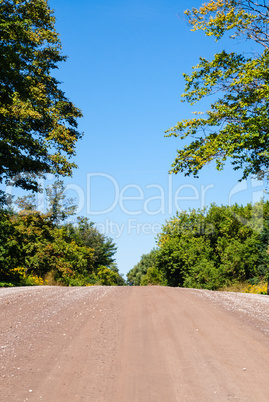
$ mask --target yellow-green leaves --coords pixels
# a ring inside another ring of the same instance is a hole
[[[208,34],[213,34],[218,40],[226,31],[231,30],[234,35],[242,35],[263,45],[265,49],[260,55],[249,53],[247,58],[244,54],[228,53],[223,51],[215,55],[212,61],[201,58],[199,64],[193,67],[193,71],[191,75],[184,74],[186,84],[185,91],[182,95],[182,100],[194,104],[206,96],[213,95],[215,100],[208,111],[202,117],[198,116],[194,118],[183,120],[167,131],[167,136],[177,136],[182,140],[188,137],[193,141],[179,150],[170,172],[197,176],[199,172],[208,162],[215,160],[217,169],[222,169],[227,158],[231,158],[234,169],[243,169],[242,179],[251,174],[268,177],[269,161],[267,150],[269,146],[269,55],[267,29],[268,25],[269,5],[262,1],[242,0],[211,1],[202,5],[200,9],[194,9],[186,12],[190,23],[195,29],[203,29]]]
[[[259,43],[268,48],[268,41],[269,37],[267,31],[268,23],[268,6],[265,1],[242,0],[213,0],[204,4],[198,9],[194,8],[185,12],[192,27],[191,31],[201,30],[205,31],[206,35],[211,36],[215,36],[216,40],[220,39],[226,31],[231,31],[231,37],[241,36],[242,35],[250,39],[256,40]]]
[[[33,174],[37,172],[50,173],[56,173],[62,175],[70,175],[75,164],[69,161],[70,157],[75,154],[75,143],[82,136],[77,130],[77,118],[82,116],[81,111],[74,106],[66,97],[59,87],[59,83],[52,75],[52,70],[57,67],[58,62],[65,61],[66,57],[61,55],[61,45],[58,34],[54,28],[55,18],[46,0],[6,0],[0,2],[0,39],[1,43],[0,72],[0,153],[1,157],[0,176],[0,182],[16,178],[17,175],[26,172]],[[26,176],[15,183],[26,189],[37,190],[37,183],[33,180],[29,180]]]

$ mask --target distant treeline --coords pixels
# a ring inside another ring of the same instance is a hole
[[[56,284],[63,285],[90,285],[94,284],[107,285],[124,285],[124,280],[118,271],[114,258],[117,248],[111,239],[101,234],[87,218],[77,218],[75,223],[64,223],[75,211],[76,207],[71,199],[65,199],[63,182],[57,181],[46,190],[48,208],[46,213],[40,213],[37,209],[34,196],[27,196],[16,200],[17,208],[11,206],[0,208],[0,284],[6,285]]]
[[[178,287],[201,288],[214,290],[224,288],[238,282],[248,281],[253,284],[268,278],[269,257],[268,253],[269,237],[269,202],[261,201],[253,205],[249,204],[245,206],[234,205],[230,206],[219,206],[212,204],[208,209],[177,213],[176,216],[166,222],[157,238],[157,247],[148,254],[142,256],[140,262],[127,274],[128,282],[135,285],[157,284]]]

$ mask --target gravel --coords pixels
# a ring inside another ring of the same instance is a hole
[[[269,334],[269,296],[265,295],[252,294],[248,293],[226,292],[213,291],[196,289],[191,289],[190,292],[195,293],[199,298],[209,299],[212,303],[236,314],[256,327],[260,329],[264,333]]]

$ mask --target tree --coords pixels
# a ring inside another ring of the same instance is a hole
[[[127,277],[128,283],[136,286],[140,286],[143,278],[145,284],[150,282],[153,277],[154,277],[155,282],[161,283],[161,279],[160,274],[156,272],[155,267],[157,259],[158,250],[157,249],[153,249],[150,253],[142,255],[139,262],[127,273]],[[151,275],[147,276],[147,275],[149,269],[151,269],[149,273]],[[144,278],[146,276],[148,278]]]
[[[0,208],[0,282],[5,281],[5,280],[10,281],[14,275],[10,274],[11,269],[20,265],[21,259],[21,250],[22,246],[17,241],[17,231],[13,224],[12,217],[13,217],[11,213]]]
[[[102,234],[94,227],[94,223],[89,221],[88,218],[78,217],[78,224],[75,228],[73,225],[69,225],[69,232],[70,238],[74,238],[77,243],[85,246],[94,249],[94,267],[96,273],[99,266],[114,267],[115,260],[114,256],[117,250],[116,246],[112,239]]]
[[[113,263],[110,264],[109,269],[117,275],[116,278],[116,282],[115,282],[117,286],[124,286],[125,284],[125,280],[123,276],[124,275],[120,273],[118,268],[117,264],[113,262]]]
[[[158,271],[162,273],[169,286],[179,286],[212,289],[217,289],[235,282],[240,282],[259,277],[262,273],[258,267],[258,263],[261,256],[257,247],[260,240],[259,232],[253,227],[257,224],[256,214],[263,206],[258,203],[253,206],[249,204],[244,207],[236,205],[232,206],[217,206],[212,204],[208,210],[194,210],[178,213],[164,225],[162,231],[158,236],[159,250],[155,264]],[[264,204],[264,209],[268,210],[268,204]],[[250,219],[254,213],[255,219]]]
[[[186,85],[182,98],[191,104],[195,103],[209,95],[219,95],[205,115],[183,120],[167,131],[167,136],[176,136],[182,140],[188,137],[192,141],[179,151],[170,171],[176,173],[180,172],[197,177],[200,170],[208,163],[215,160],[217,170],[223,169],[226,160],[230,157],[234,170],[242,169],[242,180],[252,174],[260,178],[269,178],[269,110],[269,33],[268,29],[269,13],[269,7],[268,2],[260,0],[212,0],[202,5],[199,9],[194,8],[185,12],[193,31],[201,29],[209,36],[214,36],[218,41],[227,31],[231,31],[231,38],[242,37],[256,44],[257,50],[262,49],[261,54],[253,54],[252,57],[242,54],[222,52],[216,54],[211,62],[202,57],[191,75],[184,74]]]
[[[48,186],[45,190],[47,198],[47,214],[50,218],[55,224],[59,224],[60,222],[65,220],[66,218],[75,214],[77,207],[73,198],[66,198],[66,195],[64,194],[65,188],[64,184],[62,180],[57,179],[52,185]]]
[[[118,274],[105,266],[99,266],[97,274],[99,283],[104,286],[116,286],[119,279],[119,274]]]
[[[51,173],[62,175],[71,175],[73,169],[76,165],[69,160],[75,153],[75,143],[82,136],[77,130],[77,118],[82,116],[81,112],[67,99],[64,93],[60,88],[60,83],[51,75],[51,71],[57,68],[57,63],[67,60],[61,53],[61,45],[59,36],[55,29],[55,18],[46,0],[1,0],[0,5],[0,110],[0,156],[1,160],[0,173],[0,182],[8,183],[13,180],[15,186],[34,191],[38,191],[37,175],[41,172],[42,174]]]
[[[15,202],[19,209],[21,214],[30,214],[37,211],[36,199],[34,194],[30,194],[22,197],[18,197]]]

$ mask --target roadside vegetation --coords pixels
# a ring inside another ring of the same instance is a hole
[[[114,258],[116,247],[112,240],[99,232],[88,218],[78,217],[74,223],[69,218],[75,216],[76,206],[72,201],[65,199],[63,182],[58,177],[71,176],[76,164],[72,161],[77,141],[83,136],[78,130],[78,120],[83,114],[65,95],[58,80],[51,74],[66,57],[62,55],[60,38],[55,29],[55,17],[46,0],[5,0],[0,3],[1,24],[0,93],[0,183],[31,191],[32,195],[20,198],[14,203],[0,188],[0,286],[53,284],[64,285],[123,285],[124,281],[117,268]],[[269,181],[269,83],[268,76],[269,48],[268,20],[269,10],[268,2],[256,0],[211,0],[184,13],[193,31],[202,30],[206,36],[213,36],[217,41],[228,34],[232,41],[238,38],[250,44],[248,51],[241,53],[222,51],[209,60],[201,57],[191,74],[184,74],[186,87],[181,99],[192,105],[212,95],[214,100],[207,111],[195,111],[193,119],[184,119],[166,131],[166,135],[180,138],[179,148],[170,172],[197,177],[204,166],[213,161],[217,169],[222,171],[228,159],[234,168],[242,172],[242,179],[253,177]],[[207,209],[181,212],[167,221],[157,239],[157,248],[142,256],[140,261],[128,274],[128,283],[136,285],[162,285],[192,287],[208,289],[240,289],[246,292],[265,293],[268,279],[269,202],[261,201],[253,205],[218,206],[213,204]],[[38,190],[39,177],[46,179],[48,173],[56,177],[55,183],[46,190],[47,202],[47,213],[40,213],[34,195]]]
[[[251,0],[211,0],[185,11],[185,16],[193,32],[199,30],[218,41],[227,36],[233,41],[244,41],[245,53],[227,52],[227,46],[210,60],[200,57],[197,65],[193,66],[190,74],[183,74],[185,81],[185,89],[181,100],[188,103],[194,115],[192,119],[184,119],[166,131],[167,137],[177,137],[179,141],[177,154],[171,169],[172,173],[198,177],[200,172],[208,163],[213,162],[217,170],[223,170],[228,160],[234,169],[242,172],[241,180],[253,177],[269,182],[269,155],[268,151],[269,135],[269,82],[268,77],[269,43],[268,25],[269,5],[267,1]],[[268,247],[269,243],[268,228],[269,219],[268,202],[262,201],[254,205],[238,206],[220,206],[212,205],[206,210],[195,210],[179,213],[165,224],[157,239],[158,249],[143,258],[127,275],[129,282],[141,285],[146,284],[156,284],[213,289],[240,290],[245,292],[266,293],[269,272]],[[192,106],[210,97],[211,103],[205,111],[198,110],[193,111]],[[243,48],[237,45],[237,50]]]
[[[67,285],[71,286],[92,285],[123,285],[124,281],[117,268],[114,257],[117,249],[112,240],[99,232],[87,218],[77,218],[75,223],[65,222],[66,219],[72,217],[76,208],[71,199],[65,199],[63,182],[58,180],[51,186],[47,188],[47,210],[45,214],[38,211],[32,195],[17,199],[17,209],[12,206],[0,209],[0,286],[29,285]]]
[[[267,287],[269,256],[268,252],[269,236],[269,202],[261,201],[253,205],[249,204],[245,206],[234,205],[230,206],[219,206],[212,204],[209,209],[177,213],[176,216],[167,221],[157,239],[157,247],[148,254],[142,256],[140,262],[127,274],[128,282],[135,285],[162,285],[217,290],[240,289],[245,292],[266,294]]]

